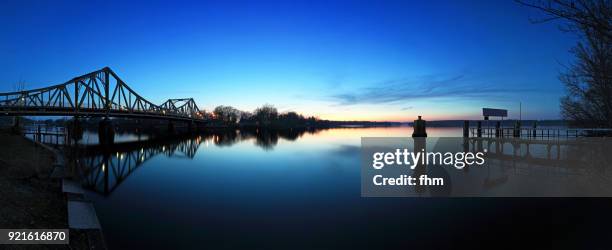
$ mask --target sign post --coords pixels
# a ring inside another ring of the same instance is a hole
[[[507,117],[508,111],[505,109],[484,108],[483,109],[483,114],[484,118],[487,122],[487,128],[489,127],[488,123],[489,117],[501,117],[502,121],[504,119],[502,118]],[[496,122],[495,131],[495,135],[496,137],[503,136],[503,132],[501,128],[501,125],[499,121]]]

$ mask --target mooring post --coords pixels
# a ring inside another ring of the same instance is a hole
[[[413,133],[412,135],[414,143],[414,152],[426,152],[426,139],[427,135],[426,130],[426,121],[421,118],[419,115],[417,120],[414,120],[413,127]],[[416,176],[420,176],[425,174],[427,165],[420,162],[415,166],[414,172]],[[425,193],[425,186],[418,185],[420,186],[415,187],[417,193]]]
[[[463,126],[463,137],[465,138],[469,137],[469,121],[467,120],[465,120]]]
[[[426,121],[421,119],[421,115],[420,117],[419,115],[417,120],[414,120],[413,127],[413,132],[412,137],[427,137],[426,128]]]
[[[477,121],[477,137],[482,137],[482,123],[481,121]]]

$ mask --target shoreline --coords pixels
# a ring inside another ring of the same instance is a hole
[[[54,178],[54,169],[59,163],[64,164],[61,153],[43,144],[38,143],[24,136],[11,134],[5,131],[0,131],[0,138],[4,143],[0,145],[0,204],[0,227],[10,229],[59,229],[64,228],[70,230],[70,245],[63,245],[68,249],[106,249],[100,245],[104,246],[104,239],[98,240],[87,231],[71,229],[69,224],[68,203],[69,199],[62,189],[63,179]],[[14,249],[29,249],[29,245],[9,245]],[[52,245],[37,245],[44,248]]]

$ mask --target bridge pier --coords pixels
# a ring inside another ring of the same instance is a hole
[[[20,123],[21,118],[18,116],[13,116],[13,125],[11,129],[11,132],[14,134],[21,134],[22,130],[22,127]]]
[[[139,119],[137,119],[136,124],[137,122],[137,126],[135,131],[137,135],[138,139],[138,141],[141,141],[142,133],[141,126],[142,128],[142,121]]]
[[[114,127],[111,120],[107,118],[105,118],[99,122],[98,132],[99,142],[102,145],[110,145],[114,144],[114,136],[115,134]]]
[[[169,120],[168,123],[168,131],[167,131],[169,135],[174,135],[176,132],[175,126],[173,121],[171,120]]]
[[[187,132],[189,134],[190,134],[194,132],[193,130],[194,130],[193,122],[191,120],[189,123],[188,121],[187,127],[188,125]]]
[[[76,142],[82,139],[83,133],[83,129],[81,125],[81,123],[78,117],[74,117],[73,120],[68,123],[68,131],[70,139],[72,139],[76,145]]]

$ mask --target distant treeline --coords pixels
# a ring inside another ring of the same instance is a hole
[[[248,127],[285,128],[323,128],[346,127],[375,127],[408,125],[412,126],[412,123],[388,122],[356,121],[338,121],[322,120],[315,117],[305,117],[294,112],[279,113],[271,106],[267,105],[257,109],[253,113],[240,111],[231,107],[225,106],[220,106],[215,109],[216,112],[208,113],[207,118],[208,120],[207,125],[211,127],[221,128],[228,127]],[[113,122],[122,127],[130,128],[135,127],[144,128],[163,127],[167,126],[167,122],[162,120],[149,119],[145,119],[137,121],[129,118],[117,118]],[[49,126],[65,126],[72,118],[36,120],[26,117],[19,117],[20,125],[45,124]],[[569,121],[559,120],[521,120],[521,127],[532,127],[535,122],[538,127],[545,126],[570,126]],[[462,127],[465,120],[439,120],[437,121],[427,121],[427,127]],[[102,117],[96,117],[96,118],[82,119],[81,122],[84,128],[95,128]],[[6,127],[13,125],[13,117],[8,116],[0,117],[0,127]],[[513,127],[517,120],[503,120],[501,126],[504,127]],[[494,126],[498,120],[481,121],[483,126]],[[470,120],[470,126],[476,126],[477,120]]]
[[[295,112],[287,112],[279,113],[277,109],[271,105],[263,105],[252,112],[242,111],[230,106],[218,106],[211,112],[207,112],[205,116],[207,126],[217,128],[253,128],[258,127],[275,129],[302,128],[323,128],[346,127],[369,127],[392,126],[399,126],[403,123],[395,122],[353,121],[339,121],[323,120],[313,116],[306,117]],[[113,118],[113,122],[116,126],[129,128],[135,126],[142,129],[156,127],[167,126],[167,121],[154,119]],[[19,117],[20,125],[43,124],[50,126],[64,126],[73,119],[68,117],[57,119],[33,119],[26,117]],[[83,128],[95,128],[103,117],[92,117],[79,120]],[[0,126],[10,126],[13,122],[13,118],[8,116],[4,117],[0,117]]]
[[[365,127],[380,126],[398,126],[402,124],[398,122],[383,122],[361,121],[338,121],[322,120],[314,116],[306,117],[295,112],[289,112],[279,113],[277,109],[271,105],[265,105],[256,109],[252,112],[242,111],[230,106],[218,106],[214,109],[209,118],[213,126],[259,127],[276,128],[321,128],[340,127],[361,126]]]

